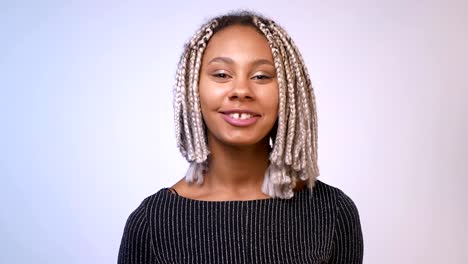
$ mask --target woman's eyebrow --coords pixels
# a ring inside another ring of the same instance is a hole
[[[207,63],[210,64],[216,62],[220,62],[232,65],[233,64],[235,64],[234,60],[228,57],[216,57],[212,59]],[[258,66],[263,64],[267,64],[273,66],[274,68],[274,63],[267,59],[257,59],[253,61],[250,63],[254,66]]]
[[[255,60],[253,63],[252,62],[253,66],[258,66],[263,64],[267,64],[273,66],[274,68],[274,63],[267,59],[259,59]]]
[[[210,64],[214,62],[223,62],[227,64],[234,64],[234,62],[231,58],[227,57],[216,57],[212,59],[207,63]]]

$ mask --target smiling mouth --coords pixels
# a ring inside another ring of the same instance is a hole
[[[261,115],[257,113],[247,109],[234,109],[232,110],[220,111],[221,114],[228,115],[233,118],[238,119],[247,119],[253,117],[260,117]]]
[[[252,118],[254,115],[247,113],[230,113],[232,114],[228,114],[231,118],[243,120]]]
[[[256,113],[250,111],[248,112],[240,112],[230,111],[228,112],[219,112],[221,113],[224,120],[228,123],[233,126],[240,127],[244,127],[252,125],[257,122],[257,121],[260,117],[260,115]]]

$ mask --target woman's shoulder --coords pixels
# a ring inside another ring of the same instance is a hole
[[[341,200],[351,200],[351,198],[343,191],[339,188],[332,185],[326,183],[320,180],[316,180],[315,184],[312,190],[311,191],[311,196],[314,197],[321,196],[321,197],[326,199],[330,199],[334,201]]]
[[[166,187],[160,189],[154,193],[144,198],[139,204],[132,212],[129,217],[130,218],[137,218],[146,216],[154,205],[159,203],[163,200],[166,193],[166,192],[170,194],[170,189]]]
[[[165,200],[169,199],[171,195],[172,196],[175,195],[171,189],[172,188],[166,187],[162,187],[152,194],[143,199],[143,200],[140,205],[140,207],[144,207],[147,210],[152,207],[159,204],[163,204]]]
[[[351,197],[346,193],[339,188],[325,183],[318,180],[314,189],[317,196],[323,196],[321,200],[326,201],[330,201],[330,204],[334,210],[333,210],[338,218],[348,218],[348,220],[356,224],[360,223],[358,209],[355,203]]]

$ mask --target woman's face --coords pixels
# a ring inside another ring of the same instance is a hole
[[[210,39],[203,56],[199,82],[199,89],[200,101],[203,118],[207,126],[209,141],[214,140],[224,144],[235,146],[246,146],[256,144],[263,140],[268,140],[267,136],[276,122],[278,115],[278,84],[272,55],[267,39],[252,27],[235,25],[226,28],[218,32]]]

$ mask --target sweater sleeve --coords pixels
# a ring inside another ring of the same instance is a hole
[[[346,194],[339,190],[339,196],[337,202],[337,215],[333,240],[332,255],[330,259],[330,263],[335,264],[362,264],[363,260],[363,238],[359,215],[357,208],[353,201]]]
[[[120,246],[118,257],[118,264],[151,264],[156,263],[154,250],[151,243],[150,231],[146,214],[146,200],[141,203],[141,205],[132,212],[128,218],[125,226]]]

